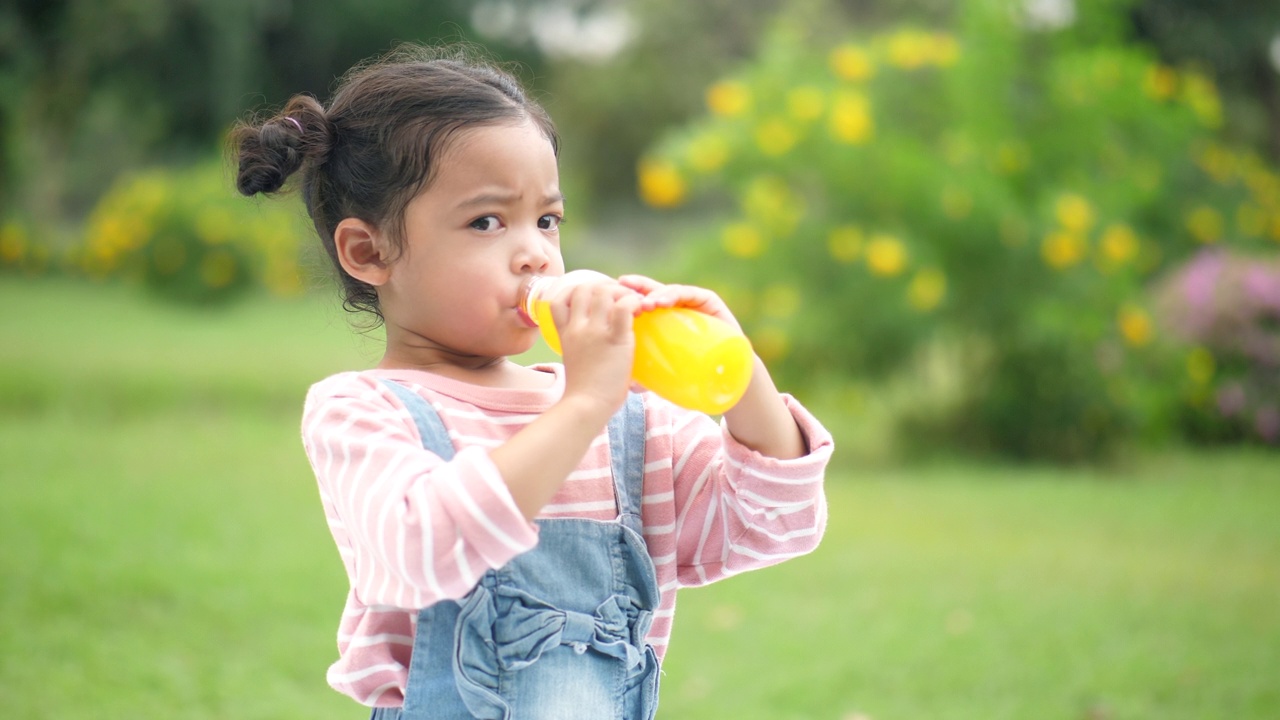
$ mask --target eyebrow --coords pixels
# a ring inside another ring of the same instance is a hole
[[[512,193],[485,193],[462,201],[457,205],[457,209],[468,209],[479,206],[499,204],[509,204],[519,199],[520,195]],[[544,197],[542,201],[542,205],[550,205],[565,202],[565,196],[558,192]]]

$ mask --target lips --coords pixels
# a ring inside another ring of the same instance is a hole
[[[531,328],[535,328],[538,327],[537,323],[530,317],[523,307],[519,306],[515,308],[515,309],[521,321],[527,326]]]

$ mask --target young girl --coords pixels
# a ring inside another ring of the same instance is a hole
[[[312,386],[306,401],[301,434],[350,586],[328,682],[384,719],[493,718],[652,718],[656,709],[659,665],[669,643],[677,591],[809,552],[818,544],[827,518],[822,483],[832,438],[793,398],[780,394],[758,358],[750,387],[721,421],[679,408],[649,393],[629,393],[633,316],[660,306],[687,306],[736,324],[727,306],[711,291],[633,276],[592,281],[552,295],[551,311],[562,342],[563,364],[520,366],[508,358],[531,349],[539,334],[518,305],[530,277],[564,273],[558,234],[565,203],[558,180],[556,133],[548,116],[505,72],[459,55],[404,48],[347,74],[327,108],[308,96],[295,96],[275,118],[240,125],[232,136],[239,155],[238,188],[246,195],[275,192],[297,171],[309,214],[340,278],[347,308],[371,313],[386,326],[386,353],[375,369],[337,374]]]

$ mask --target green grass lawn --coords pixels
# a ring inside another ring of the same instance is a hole
[[[328,373],[377,361],[376,343],[353,336],[333,303],[250,301],[216,313],[158,306],[128,289],[0,278],[0,713],[0,717],[318,719],[368,716],[323,683],[346,587],[298,439],[298,413],[306,385]],[[1108,472],[951,463],[904,468],[863,466],[846,456],[829,478],[830,526],[823,546],[811,556],[681,595],[673,646],[666,663],[660,718],[983,719],[1280,718],[1280,457],[1257,450],[1149,454]]]

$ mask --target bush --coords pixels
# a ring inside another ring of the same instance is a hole
[[[1160,284],[1157,295],[1158,316],[1170,337],[1189,347],[1188,374],[1191,381],[1184,389],[1187,402],[1179,418],[1191,436],[1211,440],[1257,439],[1270,444],[1280,444],[1280,258],[1257,258],[1221,250],[1205,250],[1179,268]]]
[[[53,258],[48,246],[34,241],[30,224],[11,217],[0,224],[0,271],[16,272],[31,276],[44,274],[49,271]]]
[[[1154,275],[1205,246],[1275,247],[1280,238],[1280,177],[1256,155],[1231,150],[1218,136],[1223,111],[1211,79],[1192,68],[1168,68],[1143,49],[1123,44],[1105,22],[1054,32],[1022,28],[1001,2],[965,3],[957,34],[907,27],[819,46],[785,22],[766,39],[756,61],[707,90],[707,116],[669,132],[639,165],[641,198],[658,209],[677,206],[696,196],[716,213],[717,221],[692,233],[686,244],[689,280],[713,286],[735,307],[761,355],[792,384],[832,375],[878,378],[903,370],[917,351],[941,337],[969,348],[968,397],[937,423],[959,441],[1021,456],[1072,459],[1096,458],[1135,433],[1160,433],[1177,402],[1180,361],[1157,336],[1146,286]]]
[[[71,266],[93,278],[123,277],[140,282],[161,296],[176,301],[201,304],[225,302],[256,286],[279,296],[297,295],[303,289],[299,267],[303,244],[310,231],[300,214],[277,205],[250,203],[236,195],[220,164],[209,164],[181,170],[158,168],[125,176],[117,180],[97,204],[87,222],[84,243],[72,253]]]

